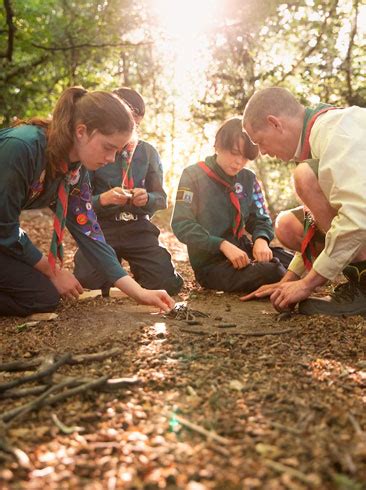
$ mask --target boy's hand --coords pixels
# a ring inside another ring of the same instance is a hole
[[[241,269],[245,267],[250,263],[250,259],[246,253],[236,246],[225,240],[220,244],[220,250],[227,258],[232,264],[235,269]]]
[[[132,204],[137,207],[142,207],[146,205],[148,201],[148,194],[145,188],[136,188],[132,190],[133,195],[132,200]]]
[[[268,262],[272,260],[273,256],[272,250],[270,249],[266,240],[262,238],[257,238],[254,243],[253,248],[253,255],[255,259],[259,262]]]
[[[132,196],[132,193],[124,190],[120,187],[115,187],[101,194],[99,199],[101,206],[112,205],[117,205],[124,206],[127,202]]]

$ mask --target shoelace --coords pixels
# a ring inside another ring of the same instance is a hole
[[[353,300],[359,291],[359,290],[358,286],[354,283],[350,282],[346,282],[346,283],[339,284],[339,285],[335,287],[333,291],[330,295],[336,302],[341,302],[345,300]]]

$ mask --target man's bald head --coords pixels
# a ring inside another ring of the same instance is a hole
[[[256,92],[249,100],[245,108],[243,116],[243,125],[244,129],[248,123],[252,129],[256,131],[265,127],[267,123],[267,116],[272,115],[277,117],[282,116],[286,116],[295,118],[302,113],[303,107],[290,92],[286,89],[278,87],[270,87]]]

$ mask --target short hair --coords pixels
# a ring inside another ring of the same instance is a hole
[[[127,87],[123,87],[116,89],[112,92],[119,97],[126,103],[127,103],[134,115],[144,117],[145,113],[145,103],[143,98],[141,94],[135,90]]]
[[[254,160],[258,155],[259,151],[257,145],[253,144],[247,134],[243,132],[241,121],[240,117],[233,117],[224,122],[217,131],[215,138],[215,148],[231,151],[240,147],[240,141],[244,142],[242,156],[249,160]]]
[[[276,116],[285,115],[291,117],[296,116],[301,110],[302,106],[292,94],[291,92],[286,89],[279,87],[270,87],[256,92],[249,100],[244,110],[243,119],[243,127],[249,123],[254,131],[261,129],[266,125],[267,116],[272,115]]]

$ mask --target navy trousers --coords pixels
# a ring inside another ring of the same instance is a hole
[[[55,310],[60,300],[60,296],[57,290],[49,279],[44,275],[33,267],[15,258],[0,251],[0,315],[7,316],[25,316],[39,312],[51,312]]]
[[[233,292],[250,293],[263,285],[278,282],[284,275],[293,255],[280,247],[270,247],[273,253],[273,258],[271,262],[265,263],[251,263],[245,268],[238,270],[233,267],[230,261],[226,259],[223,255],[212,262],[194,271],[196,278],[200,285],[206,288],[228,292]],[[251,260],[253,260],[252,249],[252,242],[245,236],[238,241],[232,240],[234,244],[246,252]]]
[[[113,247],[119,260],[127,260],[135,280],[143,287],[147,289],[164,289],[171,295],[178,294],[183,284],[183,278],[175,271],[170,254],[159,242],[159,229],[147,219],[141,219],[134,221],[123,222],[110,220],[106,221],[99,220],[107,243]],[[80,250],[75,253],[74,261],[75,265],[74,273],[82,286],[91,289],[107,289],[113,285],[107,283],[96,270],[87,260]]]

